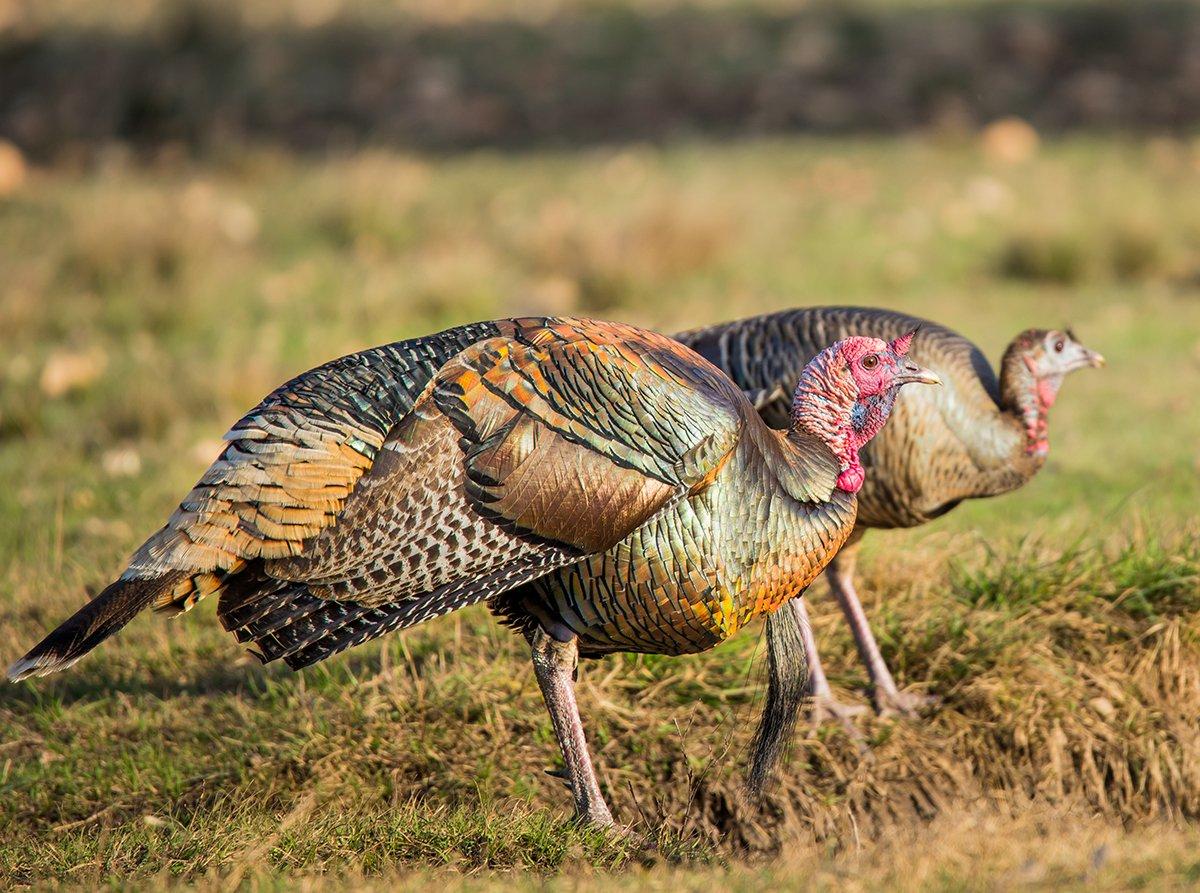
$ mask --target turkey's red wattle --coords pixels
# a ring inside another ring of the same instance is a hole
[[[857,493],[862,487],[865,482],[865,471],[861,464],[857,460],[849,467],[842,471],[837,480],[837,485],[839,489],[849,493]]]
[[[1037,395],[1039,404],[1044,410],[1048,410],[1055,403],[1058,391],[1061,385],[1061,379],[1052,379],[1048,378],[1037,381]]]
[[[1062,375],[1038,377],[1038,368],[1033,358],[1026,356],[1023,361],[1030,374],[1027,397],[1021,400],[1021,412],[1027,440],[1026,451],[1027,455],[1042,458],[1048,455],[1050,447],[1048,439],[1048,411],[1054,404],[1063,380]]]

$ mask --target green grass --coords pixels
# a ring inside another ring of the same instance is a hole
[[[1053,412],[1050,463],[1034,481],[1011,497],[965,505],[927,528],[867,537],[863,589],[881,642],[902,683],[938,693],[944,706],[928,724],[864,722],[873,746],[869,760],[837,729],[803,730],[786,775],[760,812],[737,801],[738,781],[762,683],[756,630],[696,658],[615,657],[584,668],[580,696],[607,793],[634,836],[612,840],[570,826],[565,792],[542,772],[558,760],[521,643],[475,609],[296,674],[244,660],[204,606],[174,623],[146,617],[64,677],[0,690],[0,877],[35,886],[170,885],[283,889],[302,881],[478,887],[562,875],[562,884],[750,888],[765,884],[966,889],[1020,884],[1166,887],[1196,877],[1195,831],[1174,824],[1199,813],[1200,565],[1193,511],[1200,493],[1200,291],[1200,148],[1189,142],[1091,137],[1049,142],[1026,164],[1005,166],[967,139],[779,140],[432,158],[377,150],[307,161],[264,148],[197,163],[135,167],[117,154],[99,171],[39,170],[0,209],[0,660],[13,658],[111,576],[207,465],[225,428],[279,381],[335,355],[472,319],[529,312],[599,314],[666,329],[819,301],[880,304],[932,317],[972,336],[993,359],[1020,328],[1069,322],[1110,364],[1072,377]],[[817,590],[812,610],[834,684],[854,692],[866,681],[830,602]]]

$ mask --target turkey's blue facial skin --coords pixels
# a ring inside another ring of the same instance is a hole
[[[877,430],[890,413],[899,391],[899,386],[893,386],[882,393],[859,398],[852,408],[850,418],[855,431],[861,434],[870,431]]]

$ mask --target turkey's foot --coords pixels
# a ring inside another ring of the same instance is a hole
[[[813,725],[822,725],[828,723],[839,723],[849,736],[856,740],[860,740],[864,737],[855,723],[854,718],[863,714],[868,710],[864,705],[846,704],[836,700],[832,695],[813,695],[810,702],[809,718]]]
[[[585,808],[578,808],[572,820],[578,825],[603,829],[617,838],[623,840],[629,838],[631,833],[629,828],[617,825],[606,803],[601,800],[590,804]],[[574,788],[565,767],[564,769],[544,769],[546,775],[560,780],[564,788],[574,796]]]
[[[874,692],[873,698],[876,712],[881,718],[895,718],[918,719],[932,711],[940,704],[940,699],[936,696],[920,692],[879,689]]]
[[[577,824],[587,827],[602,829],[620,839],[628,838],[632,832],[627,828],[616,824],[611,813],[605,804],[590,807],[585,811],[577,811],[573,819]]]

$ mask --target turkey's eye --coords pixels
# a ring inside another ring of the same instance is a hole
[[[1065,345],[1064,340],[1060,339],[1055,342],[1054,347],[1055,352],[1061,353],[1063,350]]]
[[[876,355],[867,355],[862,361],[863,368],[870,370],[875,368],[879,363],[879,357]]]

